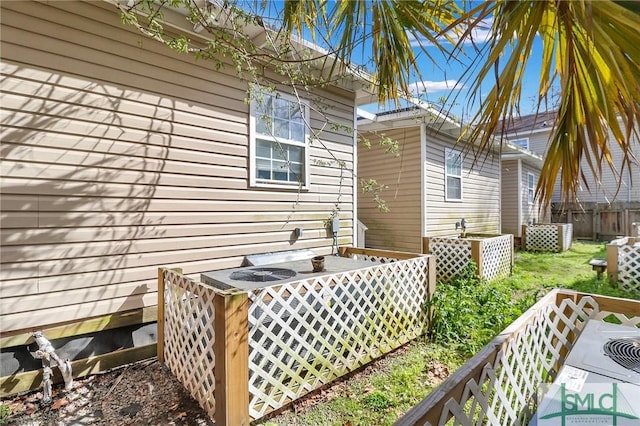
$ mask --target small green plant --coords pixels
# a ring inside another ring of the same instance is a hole
[[[383,393],[377,390],[363,397],[363,404],[368,408],[374,410],[384,410],[395,405],[393,401]]]
[[[430,332],[431,339],[436,342],[468,354],[475,353],[518,317],[533,303],[533,296],[524,296],[517,300],[512,300],[512,291],[505,287],[495,286],[477,277],[475,264],[471,261],[464,270],[447,282],[443,282],[438,284],[433,298],[427,306],[433,308],[433,316]]]
[[[7,424],[9,416],[13,413],[12,412],[10,405],[6,404],[1,404],[0,407],[0,425],[4,425]]]

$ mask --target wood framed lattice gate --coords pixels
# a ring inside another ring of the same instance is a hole
[[[427,255],[352,248],[342,248],[343,256],[375,260],[381,264],[352,271],[323,275],[248,291],[222,291],[165,268],[159,270],[160,300],[164,300],[158,319],[158,356],[171,370],[190,393],[218,424],[241,425],[259,418],[399,347],[427,331],[429,315],[425,308],[435,288],[435,258]]]

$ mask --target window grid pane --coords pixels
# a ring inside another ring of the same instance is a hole
[[[256,123],[255,129],[260,138],[255,138],[255,176],[256,180],[265,183],[270,182],[292,184],[305,184],[306,156],[306,136],[305,119],[307,112],[305,105],[300,105],[298,101],[271,94],[265,94],[261,99],[257,100],[254,109]]]
[[[446,186],[446,200],[462,200],[462,156],[460,152],[453,150],[445,149],[445,164]]]

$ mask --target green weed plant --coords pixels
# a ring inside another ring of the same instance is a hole
[[[518,299],[513,299],[511,290],[503,286],[493,285],[476,276],[476,265],[471,261],[465,269],[448,281],[438,283],[433,297],[427,306],[433,309],[432,326],[430,332],[430,337],[432,341],[470,355],[477,352],[502,330],[522,314],[534,301],[534,297],[530,295],[525,295]]]

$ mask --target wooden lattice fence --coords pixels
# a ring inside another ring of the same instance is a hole
[[[539,385],[553,381],[586,321],[590,319],[610,320],[629,326],[640,327],[640,301],[614,298],[573,292],[568,290],[554,290],[544,297],[404,416],[395,425],[527,425],[536,409]]]
[[[456,237],[424,237],[423,242],[423,249],[424,253],[430,253],[436,257],[437,265],[437,278],[447,280],[458,274],[468,265],[471,260],[476,264],[478,276],[482,277],[488,280],[505,277],[511,274],[514,260],[513,253],[513,235],[508,235],[460,238]]]
[[[393,350],[426,332],[429,316],[424,306],[433,293],[435,284],[435,259],[431,256],[363,249],[347,248],[341,250],[342,255],[374,260],[382,263],[353,271],[325,275],[262,288],[247,292],[238,291],[230,292],[221,291],[167,269],[159,269],[160,294],[164,303],[159,316],[158,355],[205,410],[221,424],[241,424],[259,418]]]
[[[522,225],[522,247],[528,251],[538,251],[561,252],[568,250],[571,246],[573,237],[573,224],[558,223],[560,224],[544,224]]]
[[[624,237],[610,242],[607,246],[607,269],[610,282],[616,283],[622,289],[628,292],[640,293],[640,238],[632,237]]]

